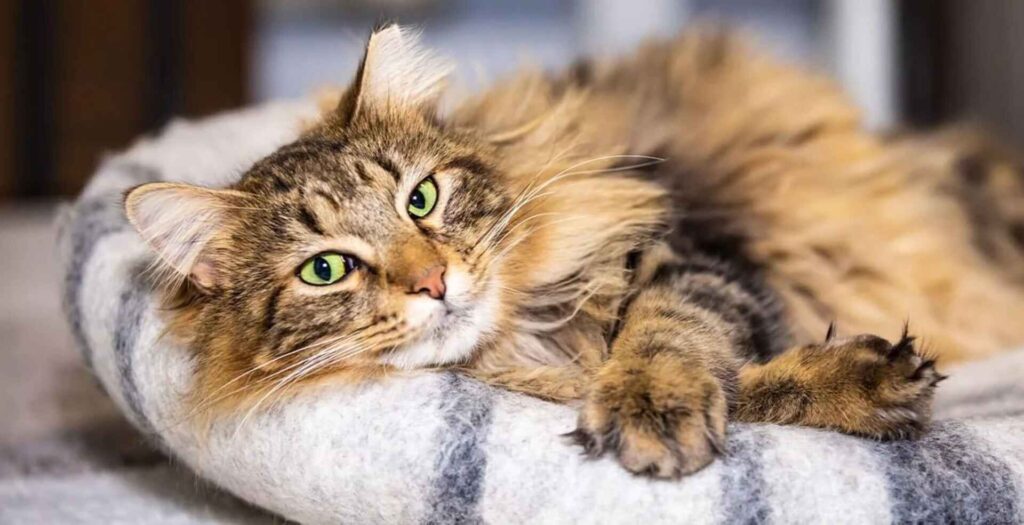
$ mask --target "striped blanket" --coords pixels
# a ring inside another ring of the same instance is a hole
[[[301,119],[314,116],[311,102],[275,103],[193,123],[176,122],[157,138],[143,140],[124,153],[106,159],[90,186],[64,215],[60,237],[67,316],[84,360],[125,415],[160,448],[207,480],[256,505],[290,519],[306,522],[385,523],[738,523],[742,522],[817,523],[1020,523],[1024,515],[1024,352],[1012,352],[953,371],[953,377],[939,388],[937,422],[927,437],[915,442],[880,443],[812,429],[763,425],[731,425],[726,455],[705,470],[675,483],[632,477],[611,459],[586,460],[559,436],[575,427],[574,409],[494,389],[452,373],[423,373],[358,387],[332,386],[253,414],[217,422],[208,436],[198,436],[182,418],[181,403],[192,379],[189,353],[163,338],[158,306],[140,273],[150,261],[142,242],[126,223],[118,206],[121,193],[130,186],[149,181],[166,180],[225,185],[257,159],[296,136]]]

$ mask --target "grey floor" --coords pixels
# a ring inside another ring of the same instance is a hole
[[[56,257],[53,205],[0,209],[0,359],[0,397],[4,402],[0,407],[0,447],[8,447],[44,439],[57,431],[79,428],[80,424],[91,424],[98,420],[118,420],[119,416],[82,366],[74,349],[67,326],[61,314],[59,288],[62,277]]]
[[[271,517],[205,485],[190,472],[161,454],[128,424],[81,363],[61,311],[60,286],[63,277],[55,250],[54,206],[44,205],[0,209],[0,523],[137,523],[143,518],[146,523],[248,523],[274,521]]]

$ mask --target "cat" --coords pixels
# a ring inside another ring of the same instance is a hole
[[[395,24],[374,29],[353,82],[301,137],[260,160],[229,188],[204,188],[174,183],[148,183],[125,192],[125,214],[155,254],[154,273],[169,304],[169,330],[193,349],[198,370],[193,405],[198,413],[217,414],[292,395],[313,384],[355,382],[422,369],[452,368],[502,387],[557,402],[580,404],[578,428],[570,435],[591,457],[611,452],[629,472],[673,479],[706,467],[723,449],[727,420],[813,426],[878,439],[913,438],[926,430],[939,374],[935,362],[981,357],[1024,340],[1024,210],[1024,182],[1012,158],[967,134],[878,137],[860,128],[857,111],[829,79],[764,57],[724,30],[693,29],[670,41],[651,41],[623,59],[584,60],[557,74],[526,69],[443,112],[438,109],[452,65],[420,45],[417,33]],[[928,340],[927,350],[906,332],[907,319]]]

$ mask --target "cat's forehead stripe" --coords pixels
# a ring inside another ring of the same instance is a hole
[[[300,204],[298,208],[298,217],[300,222],[312,232],[322,236],[326,234],[318,219],[310,209],[304,204]]]
[[[341,204],[335,195],[320,188],[315,188],[317,189],[312,190],[314,195],[322,199],[326,202],[332,207],[334,211],[339,211],[341,207]]]
[[[305,137],[281,149],[284,150],[293,147],[299,147],[308,149],[312,149],[320,151],[329,151],[340,152],[346,147],[347,143],[340,139],[317,135],[313,135]]]
[[[284,146],[278,150],[270,157],[270,161],[274,164],[298,165],[323,156],[326,153],[336,151],[331,147],[327,147],[317,142],[304,139],[300,141]]]
[[[353,172],[356,177],[364,184],[368,184],[372,182],[371,176],[367,173],[365,164],[362,160],[358,159],[354,163],[354,168]]]
[[[479,157],[471,154],[461,155],[447,161],[440,167],[439,171],[454,169],[458,169],[470,173],[479,175],[489,173],[491,170],[490,166]]]
[[[401,181],[401,171],[394,161],[386,155],[382,154],[374,156],[373,160],[379,167],[391,175],[395,181]]]

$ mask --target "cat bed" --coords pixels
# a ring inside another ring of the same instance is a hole
[[[678,481],[655,481],[630,475],[610,457],[589,461],[559,435],[575,428],[575,409],[494,389],[451,372],[421,373],[358,387],[328,387],[252,414],[216,422],[205,436],[183,420],[183,401],[193,377],[189,352],[164,338],[159,306],[141,275],[149,262],[147,250],[121,214],[120,199],[125,188],[158,179],[216,186],[227,185],[257,159],[297,136],[302,121],[316,115],[312,101],[271,104],[198,121],[173,123],[159,137],[142,140],[124,153],[107,158],[82,196],[64,214],[60,235],[67,316],[85,362],[133,425],[196,473],[253,504],[300,522],[387,523],[549,523],[810,522],[967,522],[1010,523],[1024,520],[1024,351],[960,368],[939,389],[935,429],[919,441],[882,443],[812,429],[763,425],[730,425],[726,455],[697,474]]]

